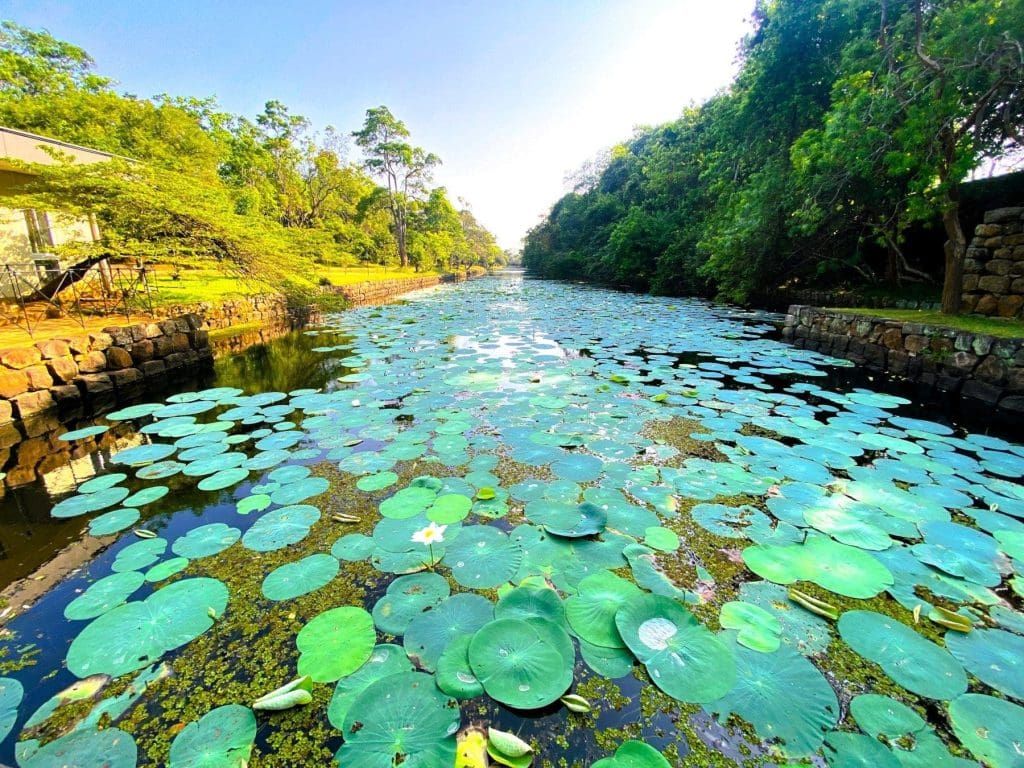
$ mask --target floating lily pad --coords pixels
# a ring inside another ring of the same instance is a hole
[[[345,742],[337,753],[338,762],[348,768],[392,768],[397,765],[407,768],[436,768],[454,764],[456,752],[455,734],[460,724],[459,707],[450,706],[448,698],[438,690],[430,676],[415,671],[387,676],[372,683],[356,697],[344,719],[342,727]]]
[[[297,667],[299,676],[310,675],[314,682],[332,682],[359,669],[370,658],[376,639],[372,617],[363,608],[344,606],[323,612],[306,624],[296,637],[296,644],[300,654]]]
[[[138,446],[121,451],[111,456],[112,463],[124,464],[132,466],[151,463],[163,460],[175,453],[175,446],[169,444],[153,443]]]
[[[749,603],[734,601],[723,604],[719,618],[722,628],[738,630],[737,642],[753,650],[768,653],[774,652],[780,645],[782,628],[779,619],[772,613],[756,605]]]
[[[113,534],[129,528],[139,520],[141,514],[138,509],[124,508],[119,508],[103,514],[91,520],[89,524],[89,533],[94,536],[100,537]]]
[[[169,768],[246,768],[255,741],[257,725],[254,713],[248,707],[232,704],[215,708],[198,720],[190,723],[177,735],[171,745],[169,757]]]
[[[356,487],[360,490],[367,492],[373,492],[392,486],[398,479],[398,475],[390,470],[362,477],[356,482]]]
[[[381,644],[374,647],[369,659],[355,672],[339,680],[327,709],[328,718],[332,725],[340,730],[343,726],[344,720],[353,702],[370,684],[387,676],[415,671],[400,645]]]
[[[197,489],[205,491],[217,491],[232,486],[245,479],[248,475],[250,470],[244,467],[238,467],[221,470],[204,478],[197,484]]]
[[[633,584],[605,570],[580,580],[577,594],[566,599],[565,604],[566,617],[571,627],[580,637],[597,646],[619,648],[626,645],[619,633],[616,623],[616,612],[622,607],[640,598],[643,593]]]
[[[430,610],[450,595],[450,588],[447,581],[437,573],[423,573],[404,576],[397,578],[388,586],[387,593],[374,604],[372,611],[374,622],[381,631],[397,636],[403,635],[411,621],[419,615]]]
[[[295,598],[321,588],[330,582],[337,575],[339,568],[338,560],[330,554],[312,554],[298,561],[281,565],[264,578],[261,589],[265,598],[274,601],[281,601]]]
[[[952,655],[973,675],[989,686],[1015,699],[1024,700],[1024,637],[999,629],[974,630],[966,634],[948,632],[945,637],[946,645]]]
[[[7,677],[0,677],[0,744],[4,741],[12,729],[18,715],[18,709],[22,701],[24,694],[23,686],[18,680]]]
[[[444,649],[460,635],[471,635],[494,618],[493,605],[485,598],[477,594],[461,593],[447,598],[430,611],[418,615],[408,625],[403,642],[406,652],[413,661],[426,670],[433,671]]]
[[[723,721],[734,713],[751,724],[759,737],[767,741],[776,742],[781,753],[790,758],[808,756],[820,746],[827,731],[835,727],[841,709],[831,686],[814,665],[797,652],[784,645],[772,653],[761,653],[736,644],[734,650],[736,669],[735,684],[724,696],[706,707]]]
[[[557,625],[542,619],[498,619],[483,626],[473,637],[468,649],[468,659],[473,672],[491,698],[516,709],[536,709],[555,702],[572,684],[575,652],[569,636]]]
[[[145,580],[148,582],[157,582],[165,580],[171,576],[180,572],[186,568],[190,562],[189,558],[181,557],[176,557],[156,564],[145,573]]]
[[[564,537],[573,538],[594,535],[604,530],[608,519],[607,512],[594,504],[587,502],[577,505],[542,500],[528,504],[526,511],[527,517],[534,523],[543,527],[550,533]]]
[[[222,614],[227,604],[228,589],[221,581],[208,578],[191,578],[178,581],[158,590],[142,601],[127,603],[104,613],[83,629],[71,644],[67,656],[67,667],[75,675],[82,678],[101,673],[115,677],[148,666],[165,653],[189,642],[212,626],[213,620],[208,614],[211,607],[217,615]]]
[[[152,486],[139,491],[124,499],[121,503],[126,507],[137,508],[158,500],[166,496],[170,489],[166,486]]]
[[[962,744],[978,759],[992,766],[1019,766],[1021,753],[1020,739],[1024,729],[1024,707],[987,695],[967,693],[953,700],[949,706],[949,716],[955,734]]]
[[[109,427],[100,425],[96,425],[66,432],[59,436],[60,440],[69,442],[97,436],[105,433],[109,431]]]
[[[150,538],[129,545],[119,551],[111,567],[115,573],[119,573],[137,570],[148,567],[161,557],[166,550],[167,546],[166,540],[162,538]]]
[[[591,768],[670,768],[670,763],[654,748],[642,742],[631,740],[623,743],[616,751],[614,756],[601,759],[592,764]]]
[[[861,734],[841,732],[834,732],[827,735],[823,751],[829,766],[833,768],[901,768],[901,763],[887,747],[872,737]]]
[[[672,530],[659,526],[645,528],[644,537],[644,543],[649,547],[664,552],[675,552],[679,547],[680,543],[678,535]]]
[[[82,483],[77,489],[78,493],[83,494],[93,493],[111,488],[129,477],[123,473],[106,473],[95,477]]]
[[[276,509],[263,515],[242,537],[242,545],[257,552],[273,551],[301,541],[309,533],[310,527],[320,519],[320,512],[317,508],[307,505],[295,505]]]
[[[789,584],[801,580],[813,581],[824,588],[848,597],[863,598],[873,597],[894,583],[893,575],[881,562],[864,550],[836,542],[824,536],[809,536],[804,544],[774,545],[759,545],[746,548],[742,554],[744,561],[750,569],[763,578],[781,584]]]
[[[355,532],[339,538],[332,547],[331,554],[341,560],[352,562],[363,560],[371,556],[376,548],[376,543],[373,538]]]
[[[962,667],[949,653],[897,620],[872,611],[848,611],[839,618],[838,627],[843,640],[860,655],[878,664],[897,683],[913,693],[929,698],[947,700],[957,696],[967,689],[967,679]]]
[[[192,559],[207,557],[217,554],[226,549],[237,541],[241,535],[240,531],[223,523],[211,523],[193,529],[184,535],[175,540],[171,547],[173,554]]]
[[[272,501],[276,504],[285,505],[296,504],[323,493],[329,488],[329,482],[326,478],[318,477],[311,477],[300,480],[290,482],[271,494]]]
[[[470,699],[484,694],[485,690],[469,663],[469,646],[474,636],[460,635],[444,650],[437,662],[436,680],[439,690],[456,699]]]
[[[137,763],[137,747],[131,736],[116,728],[106,728],[102,730],[76,730],[52,741],[37,749],[25,749],[26,741],[19,744],[18,764],[22,768],[134,768]]]
[[[457,538],[448,546],[442,562],[450,568],[453,578],[461,585],[475,589],[494,588],[510,580],[518,572],[522,559],[522,549],[519,543],[497,528],[489,526],[477,525],[463,527]]]
[[[129,490],[119,486],[115,486],[89,493],[80,493],[65,499],[53,506],[49,514],[55,518],[69,518],[104,509],[120,504],[129,494]]]
[[[736,668],[729,648],[677,602],[659,595],[643,595],[630,600],[616,611],[615,622],[622,640],[638,660],[645,664],[654,683],[670,696],[684,702],[705,703],[718,699],[731,688],[735,680]]]

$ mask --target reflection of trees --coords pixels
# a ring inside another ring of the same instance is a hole
[[[335,358],[349,352],[340,350],[333,355],[312,350],[319,347],[351,344],[351,337],[339,334],[323,334],[312,336],[300,331],[291,333],[270,342],[253,346],[239,354],[219,359],[215,365],[217,386],[237,386],[249,392],[261,392],[272,391],[287,392],[302,388],[317,388],[325,386],[330,379],[341,374],[346,370],[338,366]]]

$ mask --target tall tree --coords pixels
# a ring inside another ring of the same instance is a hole
[[[368,109],[362,130],[353,133],[357,144],[364,152],[366,169],[386,182],[390,210],[401,266],[405,267],[409,264],[408,245],[408,228],[410,200],[425,193],[432,169],[441,162],[438,156],[408,143],[409,132],[404,123],[394,117],[386,106]]]

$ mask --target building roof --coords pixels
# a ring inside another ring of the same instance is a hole
[[[93,149],[15,129],[0,126],[0,171],[27,172],[16,161],[46,165],[54,165],[58,162],[45,148],[69,155],[77,163],[92,163],[104,161],[120,156]]]

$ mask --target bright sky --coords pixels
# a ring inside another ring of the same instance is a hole
[[[171,2],[119,0],[0,0],[3,17],[33,28],[43,27],[89,51],[101,72],[118,80],[123,90],[147,97],[161,92],[193,96],[215,95],[227,110],[254,117],[269,99],[278,99],[319,127],[333,125],[345,134],[360,128],[366,108],[384,104],[411,129],[413,143],[440,155],[444,162],[434,179],[448,188],[452,200],[462,196],[504,247],[518,248],[522,237],[566,190],[563,178],[601,150],[629,137],[634,126],[673,120],[689,102],[700,102],[728,83],[735,71],[736,44],[747,31],[754,0],[472,0],[456,1],[348,0],[175,0]]]

